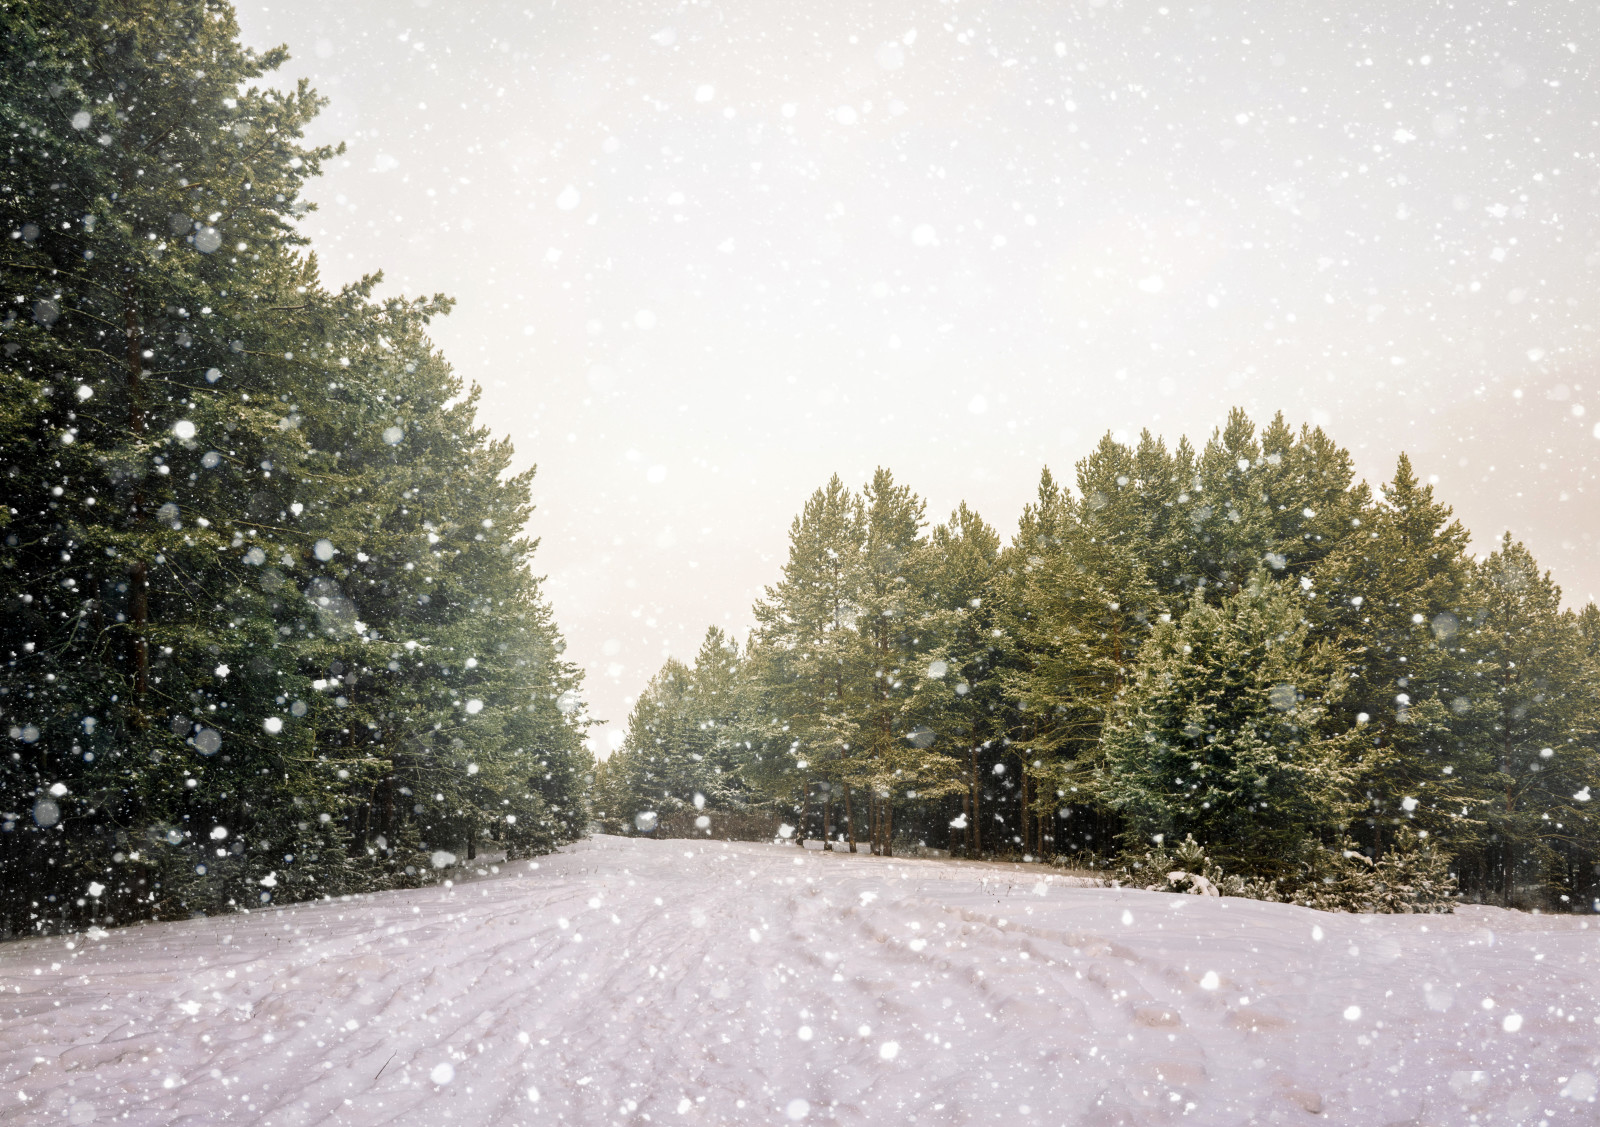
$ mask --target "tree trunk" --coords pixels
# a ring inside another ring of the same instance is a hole
[[[361,820],[361,827],[355,843],[359,847],[363,847],[371,840],[372,832],[372,820],[373,816],[378,784],[375,783],[369,786],[366,801],[363,805],[363,812]]]
[[[961,843],[967,855],[971,855],[970,847],[971,829],[973,820],[971,812],[970,790],[966,790],[961,794],[963,827],[961,833]],[[953,835],[950,844],[953,853],[956,842],[955,842]]]
[[[130,616],[134,672],[134,697],[136,721],[141,727],[143,723],[142,705],[148,689],[149,673],[149,654],[147,632],[149,608],[148,564],[141,559],[132,563],[129,568],[130,602]],[[136,493],[135,512],[141,505],[142,498]]]
[[[806,824],[809,818],[811,801],[810,784],[807,785],[796,829],[796,843],[799,848],[804,849],[806,838]]]
[[[1020,769],[1019,776],[1019,825],[1021,850],[1025,857],[1030,854],[1031,830],[1029,819],[1029,802],[1028,793],[1030,780],[1025,759],[1019,756]]]
[[[824,851],[833,851],[831,814],[832,808],[831,786],[822,794],[823,808],[823,819],[822,838]]]
[[[1502,861],[1502,906],[1508,908],[1512,906],[1515,882],[1515,851],[1512,843],[1509,838],[1502,835],[1501,857]]]
[[[384,803],[382,824],[386,838],[390,843],[390,848],[393,849],[397,834],[397,828],[395,822],[395,777],[391,775],[384,779]]]
[[[1511,908],[1515,882],[1515,851],[1510,834],[1510,821],[1515,809],[1514,777],[1511,773],[1510,742],[1508,737],[1506,750],[1502,760],[1502,769],[1506,774],[1505,793],[1505,812],[1507,816],[1505,827],[1502,832],[1503,847],[1502,902],[1504,907]]]
[[[883,801],[883,856],[893,857],[892,832],[892,814],[893,802],[892,795]]]
[[[1043,824],[1037,801],[1038,779],[1034,776],[1030,785],[1030,804],[1032,832],[1031,845],[1031,851],[1036,860],[1042,860],[1042,852]]]
[[[149,652],[147,632],[149,609],[148,563],[141,559],[129,563],[129,610],[134,690],[133,720],[136,727],[144,727],[143,706],[149,683]],[[142,334],[131,288],[125,292],[124,307],[125,335],[125,360],[127,368],[127,388],[130,406],[129,427],[137,442],[145,433],[146,421],[142,401]],[[145,500],[142,480],[135,486],[129,513],[135,526],[142,521]]]
[[[970,780],[972,811],[970,826],[972,855],[976,858],[981,858],[982,854],[979,773],[978,768],[977,747],[970,748],[970,759],[971,767]]]
[[[852,791],[848,783],[844,783],[844,793],[848,835],[849,839],[849,853],[857,853],[857,840],[853,817]]]

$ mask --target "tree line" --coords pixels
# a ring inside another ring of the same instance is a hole
[[[587,757],[581,680],[529,569],[530,472],[509,474],[512,449],[475,423],[476,388],[465,388],[426,335],[448,298],[375,298],[379,276],[328,288],[294,222],[308,210],[304,187],[339,150],[302,144],[303,130],[324,102],[302,83],[287,92],[255,84],[288,56],[242,48],[230,5],[219,0],[14,0],[0,7],[0,111],[8,144],[0,191],[7,240],[0,373],[0,731],[0,934],[173,916],[432,881],[487,842],[512,854],[543,851],[584,831]]]
[[[692,666],[670,660],[637,701],[623,747],[601,766],[595,801],[611,828],[632,832],[634,815],[698,801],[709,810],[772,809],[825,847],[888,853],[916,844],[969,857],[1009,856],[1105,865],[1189,840],[1229,873],[1274,883],[1291,900],[1365,871],[1433,873],[1475,900],[1591,910],[1600,894],[1600,834],[1590,789],[1600,784],[1600,608],[1562,609],[1559,586],[1509,534],[1481,560],[1467,552],[1468,532],[1401,454],[1392,478],[1374,490],[1355,478],[1350,455],[1318,428],[1292,429],[1280,415],[1261,428],[1236,409],[1201,448],[1144,434],[1133,444],[1102,438],[1066,489],[1046,470],[1009,543],[965,505],[930,529],[922,500],[882,468],[857,492],[835,477],[810,497],[792,524],[783,574],[754,607],[755,627],[743,648],[713,629]]]

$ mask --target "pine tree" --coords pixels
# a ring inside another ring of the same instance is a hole
[[[753,799],[743,772],[752,750],[746,737],[747,715],[747,664],[737,642],[717,626],[709,627],[695,659],[693,683],[697,741],[702,783],[700,789],[710,809],[727,813],[745,811]]]
[[[895,820],[976,854],[1017,845],[1030,856],[1065,843],[1099,849],[1113,837],[1151,856],[1149,838],[1191,834],[1226,863],[1230,889],[1332,909],[1413,911],[1448,908],[1458,874],[1465,894],[1508,898],[1521,885],[1586,905],[1596,892],[1590,786],[1600,785],[1595,752],[1599,610],[1560,612],[1558,589],[1510,542],[1480,566],[1465,557],[1466,532],[1403,458],[1377,498],[1354,477],[1349,454],[1318,429],[1292,430],[1280,415],[1260,431],[1238,410],[1199,452],[1144,434],[1134,448],[1108,437],[1078,465],[1075,494],[1062,490],[1047,470],[1008,547],[965,505],[925,536],[920,500],[882,469],[857,499],[836,479],[796,519],[783,579],[760,605],[745,680],[746,777],[763,795],[803,813],[842,779],[846,795],[868,791],[874,849],[892,849]]]
[[[980,754],[1004,736],[1008,713],[998,673],[1007,651],[1004,631],[997,626],[997,602],[994,592],[1000,549],[999,535],[963,502],[931,535],[932,569],[929,587],[928,629],[937,641],[917,686],[915,710],[936,738],[929,746],[933,753],[956,759],[962,810],[956,818],[946,820],[950,845],[959,844],[970,857],[982,854],[983,793]]]
[[[198,760],[233,763],[237,734],[254,743],[264,717],[245,706],[250,650],[268,639],[260,623],[212,602],[224,539],[203,473],[221,457],[200,445],[206,435],[223,432],[250,463],[271,463],[284,442],[273,411],[280,372],[249,355],[268,335],[261,322],[262,279],[284,273],[300,186],[332,152],[296,144],[319,103],[303,86],[289,95],[246,85],[286,56],[240,49],[230,8],[151,1],[137,5],[11,5],[0,17],[9,55],[0,105],[14,140],[4,206],[8,228],[21,232],[3,266],[10,293],[22,293],[32,316],[7,322],[7,402],[32,404],[6,438],[13,511],[7,541],[8,604],[26,609],[5,631],[19,662],[7,671],[8,711],[33,738],[0,783],[8,824],[3,895],[10,928],[89,913],[109,920],[186,907],[180,886],[251,847],[188,807],[203,785]],[[314,816],[290,849],[339,865],[339,842]],[[316,781],[290,770],[289,790],[314,794]],[[222,803],[242,802],[236,786]]]
[[[719,628],[710,627],[692,667],[670,657],[634,704],[623,745],[607,763],[611,824],[625,832],[639,814],[657,817],[691,809],[725,814],[743,810],[750,799],[742,773],[746,757],[741,728],[741,663],[737,647]]]
[[[1019,597],[1032,613],[1017,626],[1032,659],[1028,671],[1009,680],[1023,710],[1037,717],[1028,738],[1038,747],[1061,754],[1070,763],[1084,758],[1098,744],[1101,728],[1118,701],[1142,641],[1168,605],[1158,595],[1149,570],[1151,508],[1140,495],[1142,482],[1135,475],[1133,452],[1106,435],[1093,455],[1078,464],[1078,499],[1061,499],[1054,541],[1043,553],[1030,553],[1023,562],[1024,583]]]
[[[1263,472],[1268,466],[1253,424],[1241,409],[1233,409],[1226,424],[1208,442],[1199,457],[1195,476],[1181,499],[1189,524],[1181,544],[1189,562],[1190,586],[1216,601],[1241,589],[1256,570],[1268,562],[1264,557],[1276,544],[1274,511],[1264,489]]]
[[[1600,607],[1591,601],[1582,608],[1577,617],[1577,624],[1583,652],[1592,664],[1600,661]]]
[[[1357,535],[1358,522],[1372,501],[1367,486],[1356,481],[1350,452],[1338,446],[1321,429],[1304,426],[1296,435],[1279,413],[1262,433],[1260,465],[1255,467],[1267,511],[1270,531],[1264,559],[1275,575],[1299,581],[1348,538]]]
[[[1173,498],[1180,490],[1173,461],[1162,444],[1146,432],[1135,451],[1105,436],[1092,454],[1077,465],[1077,497],[1048,498],[1041,492],[1039,511],[1053,532],[1048,536],[1031,535],[1036,549],[1015,548],[1009,562],[1019,577],[1007,602],[1026,613],[1012,613],[1013,631],[1025,659],[1000,676],[1015,701],[1011,738],[1021,750],[1019,786],[1043,795],[1022,804],[1023,820],[1063,814],[1091,840],[1109,827],[1097,824],[1093,787],[1103,727],[1120,702],[1139,651],[1152,626],[1168,613],[1179,582],[1171,553],[1162,550],[1173,541]]]
[[[1260,574],[1218,606],[1196,600],[1178,622],[1162,624],[1145,648],[1124,707],[1106,729],[1099,795],[1127,820],[1129,844],[1191,835],[1235,872],[1271,876],[1345,817],[1352,774],[1346,742],[1327,727],[1328,712],[1343,689],[1340,663],[1329,647],[1312,639],[1300,602],[1288,588]]]
[[[1303,428],[1296,436],[1279,414],[1257,438],[1255,426],[1241,409],[1232,410],[1226,425],[1214,434],[1196,461],[1193,474],[1174,502],[1183,519],[1172,523],[1174,536],[1161,553],[1183,563],[1178,585],[1207,592],[1213,600],[1234,590],[1258,567],[1266,566],[1275,577],[1299,580],[1350,533],[1367,499],[1366,486],[1355,483],[1350,456],[1319,429]],[[1186,453],[1180,446],[1174,473],[1182,482]]]
[[[858,688],[850,697],[851,751],[844,765],[848,783],[869,791],[875,853],[893,855],[895,805],[902,800],[927,801],[961,787],[959,761],[933,751],[939,733],[925,723],[917,692],[940,641],[930,602],[933,554],[922,534],[926,504],[907,486],[897,484],[889,471],[880,467],[864,491],[864,536],[857,581],[855,645],[845,667],[854,672]]]
[[[1351,684],[1333,713],[1337,725],[1358,731],[1362,751],[1357,788],[1367,809],[1351,828],[1374,855],[1381,855],[1399,826],[1457,843],[1470,842],[1481,822],[1465,781],[1473,774],[1459,736],[1467,686],[1458,638],[1470,566],[1465,553],[1469,534],[1413,472],[1409,459],[1402,453],[1393,480],[1382,487],[1380,503],[1366,506],[1356,524],[1303,582],[1319,632],[1341,650],[1349,667]]]
[[[855,798],[845,765],[855,749],[854,696],[860,689],[857,626],[861,611],[857,583],[866,534],[862,503],[836,475],[810,497],[790,528],[790,548],[781,579],[754,608],[757,627],[750,648],[752,699],[746,732],[755,753],[745,774],[769,799],[785,802],[804,814],[814,790],[825,784],[825,817],[836,787],[844,797],[849,847],[854,852],[858,834]],[[799,822],[802,840],[807,828],[803,815]]]
[[[425,339],[427,321],[449,309],[446,299],[372,301],[376,277],[328,294],[294,227],[302,185],[335,150],[298,144],[321,101],[302,84],[289,94],[248,85],[287,57],[241,49],[228,4],[174,0],[46,5],[23,1],[1,11],[0,106],[14,137],[1,205],[18,237],[0,268],[23,303],[6,319],[0,440],[8,491],[0,595],[21,614],[0,616],[0,642],[12,661],[0,676],[0,706],[20,749],[0,770],[0,908],[8,931],[199,912],[426,878],[423,846],[471,849],[484,831],[512,848],[542,849],[582,831],[585,764],[579,681],[527,568],[527,476],[501,479],[511,452],[472,424],[474,404]]]
[[[1470,670],[1461,739],[1473,790],[1481,797],[1489,835],[1485,848],[1474,857],[1483,887],[1507,906],[1517,901],[1523,884],[1546,883],[1572,892],[1579,860],[1592,864],[1600,841],[1591,808],[1593,788],[1600,780],[1600,739],[1592,665],[1585,661],[1579,617],[1560,608],[1560,590],[1527,550],[1506,533],[1498,549],[1472,569],[1471,617],[1460,627]]]

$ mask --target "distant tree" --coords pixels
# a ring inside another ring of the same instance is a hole
[[[752,798],[742,770],[751,756],[743,738],[743,664],[736,644],[718,627],[710,627],[692,667],[670,657],[640,695],[632,710],[623,744],[605,763],[606,825],[621,832],[650,828],[653,819],[682,810],[705,810],[708,814],[740,812],[748,807]]]
[[[803,841],[820,799],[825,838],[835,795],[843,792],[852,839],[862,805],[875,851],[892,852],[896,839],[942,840],[970,856],[1130,849],[1123,871],[1170,854],[1188,834],[1225,867],[1230,887],[1326,907],[1437,910],[1454,895],[1574,905],[1600,903],[1592,788],[1600,785],[1600,610],[1561,611],[1559,590],[1514,543],[1475,565],[1465,553],[1469,535],[1404,457],[1376,495],[1354,476],[1350,455],[1318,428],[1292,429],[1280,414],[1261,430],[1237,409],[1199,450],[1145,433],[1131,446],[1107,435],[1077,467],[1071,491],[1045,470],[1008,546],[965,504],[927,532],[921,499],[881,468],[858,497],[835,476],[794,521],[782,578],[754,608],[758,625],[738,674],[743,777],[758,797],[795,812]]]
[[[874,852],[893,855],[895,806],[902,799],[933,799],[960,787],[958,762],[932,750],[939,733],[924,722],[917,691],[940,644],[930,598],[934,553],[923,536],[925,504],[909,487],[896,483],[888,470],[879,468],[864,492],[865,532],[856,587],[858,612],[853,658],[846,666],[855,669],[858,689],[849,696],[853,746],[845,765],[848,782],[867,790],[871,798]]]
[[[745,731],[755,753],[746,770],[747,778],[769,799],[789,804],[804,815],[814,790],[821,790],[825,839],[829,838],[832,795],[836,787],[844,798],[849,849],[854,852],[858,836],[856,806],[846,763],[854,751],[856,698],[861,689],[857,624],[862,611],[858,581],[866,537],[863,503],[836,475],[810,497],[790,527],[789,552],[781,578],[752,609],[757,623],[749,648],[752,703]],[[799,818],[799,833],[804,839],[806,818]]]
[[[1517,902],[1522,884],[1546,884],[1571,895],[1577,882],[1587,889],[1593,880],[1579,868],[1590,867],[1600,850],[1600,828],[1593,813],[1594,788],[1600,785],[1600,698],[1592,664],[1586,660],[1579,616],[1560,609],[1560,588],[1539,567],[1529,551],[1506,533],[1496,551],[1473,567],[1470,597],[1472,612],[1461,628],[1461,643],[1470,666],[1458,747],[1472,787],[1480,797],[1489,837],[1476,858],[1485,890],[1507,905]]]
[[[945,523],[931,530],[928,629],[935,642],[916,686],[915,710],[927,729],[929,751],[954,761],[954,787],[961,796],[960,814],[946,822],[948,842],[972,857],[982,854],[983,779],[980,763],[984,750],[1004,737],[1008,714],[998,673],[1009,652],[1003,630],[996,626],[998,602],[994,587],[1000,552],[999,534],[963,502]]]

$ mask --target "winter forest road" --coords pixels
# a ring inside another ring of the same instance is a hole
[[[1001,866],[828,854],[782,846],[599,838],[454,885],[0,947],[0,1122],[171,1124],[772,1124],[798,1121],[861,1124],[1417,1124],[1594,1122],[1600,1059],[1600,930],[1584,918],[1523,915],[1476,907],[1446,917],[1339,917],[1281,905],[1088,887],[1036,865]]]

